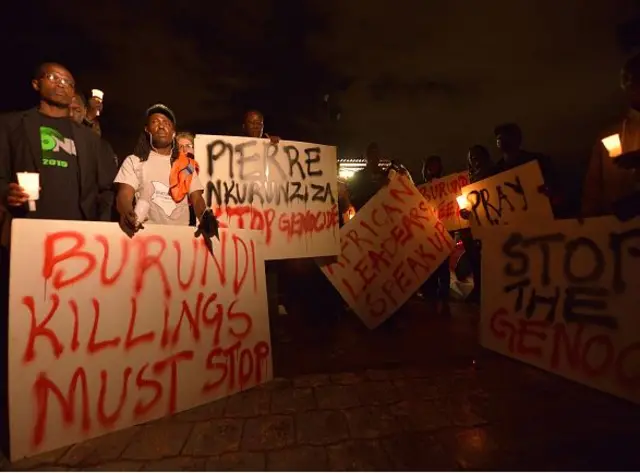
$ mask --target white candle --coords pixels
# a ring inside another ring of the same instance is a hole
[[[104,96],[104,92],[98,89],[92,89],[92,97],[98,98],[98,99],[102,101]]]
[[[616,158],[622,154],[622,148],[619,134],[615,134],[605,138],[601,140],[603,144],[607,150],[610,158]]]
[[[465,209],[468,207],[469,203],[466,195],[461,195],[457,197],[456,196],[456,200],[458,205],[460,209]]]
[[[28,194],[29,198],[29,211],[36,211],[36,206],[35,201],[39,200],[39,192],[40,188],[39,183],[39,173],[23,172],[18,172],[17,175],[18,183],[24,190]]]

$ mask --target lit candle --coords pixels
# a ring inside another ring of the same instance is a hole
[[[16,173],[18,181],[19,186],[23,188],[25,192],[29,197],[28,201],[29,211],[36,211],[36,201],[39,200],[39,192],[40,188],[39,181],[39,173],[25,172]]]
[[[94,97],[102,101],[104,97],[104,92],[98,89],[92,89],[92,97]]]
[[[622,148],[619,134],[615,134],[605,138],[601,140],[603,144],[607,150],[610,158],[616,158],[622,154]]]
[[[457,196],[456,199],[458,205],[460,209],[465,209],[468,207],[469,203],[466,195],[459,195],[461,196]]]

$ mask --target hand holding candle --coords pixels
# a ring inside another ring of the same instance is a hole
[[[470,212],[468,208],[469,206],[469,202],[467,196],[468,195],[461,195],[456,197],[456,200],[459,207],[460,211],[459,213],[461,218],[468,220],[469,218]]]
[[[36,206],[35,202],[39,199],[39,192],[40,188],[39,181],[39,173],[23,172],[17,173],[18,184],[24,191],[28,196],[29,211],[36,211]]]
[[[616,158],[622,154],[622,148],[619,134],[615,134],[604,138],[601,141],[607,150],[610,158]]]
[[[103,109],[104,92],[98,89],[92,89],[91,93],[91,97],[89,101],[89,115],[95,115],[96,117],[101,115],[102,107]]]

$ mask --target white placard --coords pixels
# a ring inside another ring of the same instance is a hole
[[[207,189],[205,193],[207,202],[215,210],[222,224],[231,227],[262,231],[266,239],[265,259],[280,259],[335,255],[340,251],[339,229],[336,147],[289,141],[281,141],[274,145],[267,139],[228,136],[198,135],[195,140],[195,155],[201,167],[200,177]]]
[[[460,218],[460,208],[456,199],[462,193],[462,189],[469,184],[468,172],[465,171],[449,175],[418,186],[419,190],[432,209],[434,216],[442,222],[447,230],[454,231],[470,226],[467,220]]]
[[[640,402],[640,321],[638,314],[640,299],[640,218],[623,224],[612,216],[584,220],[584,225],[575,220],[562,220],[547,222],[543,225],[536,224],[496,227],[482,243],[482,311],[480,329],[481,342],[484,347],[575,381],[635,402]]]
[[[237,230],[221,230],[220,241],[213,240],[213,257],[200,239],[193,238],[194,228],[150,225],[130,240],[115,223],[98,223],[18,219],[13,221],[12,236],[9,323],[9,405],[12,460],[75,443],[203,404],[271,380],[272,368],[264,266],[260,233]]]
[[[434,217],[430,208],[416,187],[406,177],[398,175],[384,187],[341,228],[342,251],[335,262],[318,261],[322,270],[347,303],[362,320],[368,328],[373,329],[388,318],[410,298],[421,285],[453,251],[453,241],[441,222]]]
[[[540,189],[544,183],[538,162],[533,161],[462,188],[462,195],[467,196],[471,213],[471,227],[475,230],[482,230],[502,225],[524,223],[534,218],[540,221],[552,221],[554,217],[549,199]],[[476,238],[481,238],[480,231],[473,233]]]

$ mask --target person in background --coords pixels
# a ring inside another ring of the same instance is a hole
[[[4,117],[0,129],[0,201],[13,217],[22,217],[65,220],[109,221],[113,202],[113,178],[116,172],[113,156],[106,152],[97,136],[88,129],[69,119],[71,105],[75,95],[75,81],[68,69],[58,63],[45,63],[38,68],[31,87],[40,95],[39,107],[27,111],[10,114]],[[35,212],[29,212],[26,205],[29,197],[17,182],[16,172],[39,172],[41,189]]]
[[[449,258],[446,259],[427,280],[422,285],[421,293],[427,300],[438,303],[437,309],[441,314],[446,316],[450,315],[449,299],[450,293],[451,276],[449,265]],[[433,155],[423,160],[422,175],[424,182],[428,184],[433,180],[443,177],[443,167],[441,157]]]
[[[339,227],[341,227],[349,220],[348,213],[351,206],[349,199],[347,184],[348,181],[340,177],[340,162],[338,161],[336,166],[337,174],[337,183],[338,205]]]
[[[181,131],[176,134],[176,143],[179,151],[191,156],[194,157],[194,146],[195,136],[193,133],[186,131]],[[193,205],[189,205],[189,226],[196,226],[196,217]]]
[[[422,161],[422,167],[421,174],[422,180],[421,184],[428,183],[434,179],[438,179],[442,177],[443,169],[441,157],[436,155],[432,155]]]
[[[374,142],[369,144],[366,150],[366,163],[365,167],[354,174],[352,178],[348,183],[348,188],[349,198],[356,212],[360,210],[388,181],[387,173],[379,166],[380,160],[380,150],[378,144]]]
[[[489,151],[482,145],[473,145],[468,152],[467,159],[469,178],[469,183],[474,183],[488,178],[494,175],[495,171],[495,166],[491,158]]]
[[[163,104],[155,104],[146,111],[146,124],[132,155],[128,156],[123,163],[114,182],[118,183],[117,200],[117,208],[120,215],[120,225],[130,237],[147,221],[156,224],[183,225],[187,226],[189,222],[188,201],[192,203],[203,233],[210,237],[213,233],[212,225],[215,221],[211,210],[207,208],[203,196],[203,187],[199,178],[195,161],[190,162],[185,154],[180,154],[175,142],[176,135],[175,130],[176,119],[173,111]],[[172,173],[184,179],[177,187],[186,190],[176,196],[171,181]],[[185,167],[176,174],[174,167],[185,159]],[[134,210],[134,198],[137,205]]]
[[[554,214],[556,208],[562,204],[563,199],[562,192],[556,180],[556,176],[549,157],[540,153],[530,152],[522,149],[523,135],[520,127],[515,123],[505,123],[495,127],[494,132],[496,140],[496,145],[502,155],[501,159],[495,164],[495,168],[496,174],[507,171],[535,160],[538,162],[544,183],[538,190],[549,198]]]
[[[549,172],[549,163],[547,157],[539,153],[530,152],[522,149],[523,135],[520,127],[515,123],[505,123],[495,127],[494,132],[497,147],[501,153],[501,158],[496,164],[496,171],[503,172],[528,163],[535,160],[539,162],[543,176]]]
[[[70,118],[79,125],[89,126],[91,128],[87,123],[86,118],[87,111],[86,100],[82,92],[76,92],[69,107]],[[118,158],[109,142],[102,138],[101,139],[101,145],[105,154],[113,157],[116,168],[120,167],[119,166]]]
[[[86,116],[84,121],[85,125],[95,132],[99,136],[103,135],[102,134],[101,126],[99,121],[99,117],[102,112],[103,108],[103,99],[102,92],[94,89],[86,107]]]
[[[275,144],[279,143],[280,139],[278,136],[271,136],[264,132],[264,117],[262,113],[256,110],[248,110],[243,117],[243,131],[246,136],[254,138],[265,138],[270,139],[271,143]]]
[[[86,99],[82,93],[78,91],[76,91],[69,106],[69,113],[70,117],[73,121],[79,125],[83,125],[86,118],[86,114],[87,110],[86,105]]]
[[[598,137],[598,141],[594,147],[588,165],[583,185],[582,206],[582,216],[587,217],[609,214],[615,211],[615,203],[634,194],[638,187],[638,176],[637,165],[624,168],[615,163],[602,143],[601,139],[615,134],[619,135],[623,154],[628,156],[637,155],[640,151],[640,51],[627,60],[621,71],[621,85],[625,95],[628,108],[626,115],[615,124],[602,132]]]
[[[195,136],[193,133],[186,131],[182,131],[177,133],[175,138],[179,153],[180,152],[184,152],[193,156],[194,154],[194,146]]]
[[[471,293],[466,299],[471,302],[479,302],[481,291],[481,241],[473,238],[470,228],[465,228],[460,231],[462,241],[471,266],[473,277],[474,286]],[[487,149],[480,145],[474,145],[469,149],[467,158],[468,164],[469,182],[474,183],[491,177],[495,172],[491,157]],[[460,217],[466,220],[469,220],[470,212],[468,209],[460,209]]]

